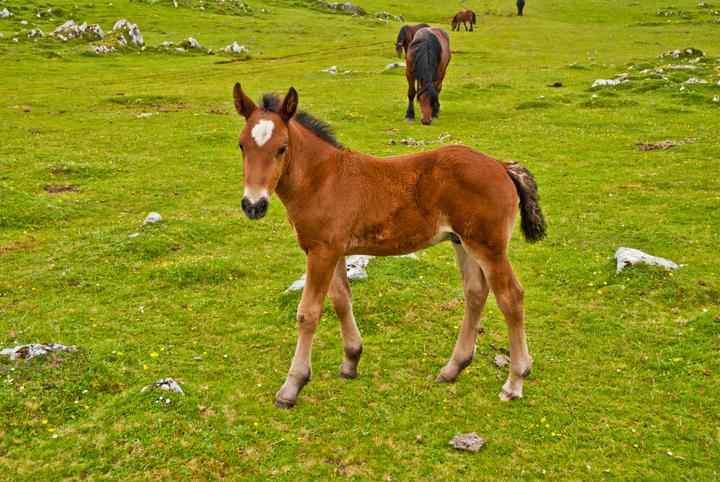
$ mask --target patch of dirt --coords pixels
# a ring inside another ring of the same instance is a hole
[[[47,192],[53,194],[65,192],[79,192],[79,188],[74,185],[48,185],[43,188]]]
[[[657,142],[643,143],[645,142],[636,142],[636,149],[639,151],[666,150],[672,147],[680,145],[693,144],[695,141],[691,139],[676,141],[672,140],[668,140]]]

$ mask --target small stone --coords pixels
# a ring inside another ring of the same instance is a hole
[[[13,348],[8,348],[0,351],[0,355],[5,356],[9,356],[9,360],[12,361],[16,359],[31,359],[36,357],[43,356],[50,352],[77,352],[77,346],[67,346],[60,344],[53,344],[30,344],[17,346]]]
[[[154,388],[158,388],[162,390],[171,391],[179,394],[184,395],[184,392],[177,382],[173,379],[168,377],[157,381],[152,384],[145,387],[141,390],[141,393],[149,389]],[[169,399],[167,399],[166,403],[169,403]]]
[[[619,247],[615,254],[615,257],[617,261],[616,272],[618,273],[628,266],[635,264],[641,263],[653,265],[659,265],[671,269],[677,269],[679,266],[675,263],[669,260],[662,258],[653,256],[633,248]]]
[[[475,431],[470,433],[464,434],[453,437],[449,442],[450,445],[459,450],[467,451],[472,452],[476,452],[485,445],[486,441],[478,435]]]
[[[149,224],[158,222],[162,220],[163,219],[162,215],[156,212],[150,212],[145,219],[142,224],[143,226]]]

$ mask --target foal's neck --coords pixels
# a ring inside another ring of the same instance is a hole
[[[289,144],[286,165],[277,186],[276,192],[287,209],[289,204],[299,201],[307,201],[321,184],[323,184],[328,177],[337,172],[344,151],[319,138],[311,131],[293,120],[289,126]]]

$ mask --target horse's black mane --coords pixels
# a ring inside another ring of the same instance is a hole
[[[329,124],[312,116],[308,113],[302,110],[297,110],[293,118],[297,122],[312,132],[318,137],[324,141],[339,149],[347,150],[336,138],[332,128]],[[282,102],[278,96],[270,93],[265,93],[261,98],[258,106],[262,111],[278,113]]]
[[[413,71],[415,78],[424,83],[424,90],[429,94],[433,103],[437,97],[437,93],[433,84],[437,80],[438,72],[438,65],[441,57],[442,49],[439,41],[435,35],[425,35],[419,38],[414,39],[410,48],[415,50]]]

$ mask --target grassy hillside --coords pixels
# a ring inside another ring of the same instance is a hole
[[[371,17],[335,13],[309,0],[177,0],[106,1],[0,0],[14,16],[0,20],[0,281],[0,349],[25,343],[54,342],[78,346],[81,351],[28,362],[0,361],[0,471],[9,478],[239,478],[324,479],[332,476],[392,480],[547,478],[717,479],[720,425],[720,292],[719,219],[720,8],[682,0],[669,7],[666,1],[528,0],[524,18],[513,17],[513,1],[462,1],[478,13],[477,31],[451,33],[453,56],[441,97],[442,117],[430,126],[404,123],[406,82],[402,70],[382,71],[394,58],[394,39],[402,23],[373,18],[378,10],[444,26],[460,7],[450,2],[357,0]],[[527,342],[535,362],[522,399],[506,405],[496,398],[507,373],[490,362],[507,342],[505,324],[492,298],[486,308],[474,362],[453,386],[435,384],[434,377],[452,352],[463,310],[460,279],[449,244],[421,252],[419,261],[393,258],[372,260],[368,279],[353,283],[355,313],[366,345],[357,380],[336,379],[342,351],[337,319],[328,304],[313,349],[314,376],[292,411],[275,410],[271,402],[288,369],[296,339],[294,315],[301,294],[283,290],[304,272],[304,258],[277,198],[262,222],[249,222],[240,211],[243,182],[236,139],[243,120],[234,113],[230,91],[237,80],[249,93],[300,91],[300,107],[331,123],[348,148],[381,156],[432,148],[401,145],[400,139],[434,140],[443,134],[495,157],[520,161],[536,175],[549,228],[549,238],[535,245],[525,244],[517,230],[510,249],[515,271],[526,289]],[[138,24],[148,48],[93,55],[88,41],[50,39],[49,32],[67,20],[99,24],[106,33],[120,17]],[[635,247],[683,265],[675,272],[639,265],[616,275],[613,253],[620,246]],[[475,455],[453,451],[447,444],[452,436],[474,430],[487,439],[487,446]],[[167,375],[183,383],[184,397],[139,389]],[[152,48],[193,37],[215,54]],[[688,141],[668,150],[638,151],[636,142]],[[703,58],[661,58],[661,53],[691,47],[704,51]],[[628,81],[613,87],[591,87],[595,79],[612,79],[624,72]],[[251,52],[238,57],[218,51],[235,40]],[[150,210],[165,216],[159,224],[138,227]],[[40,28],[47,37],[29,40],[29,31]],[[330,75],[320,71],[334,65],[346,75]],[[73,186],[69,192],[49,193],[51,186]]]

